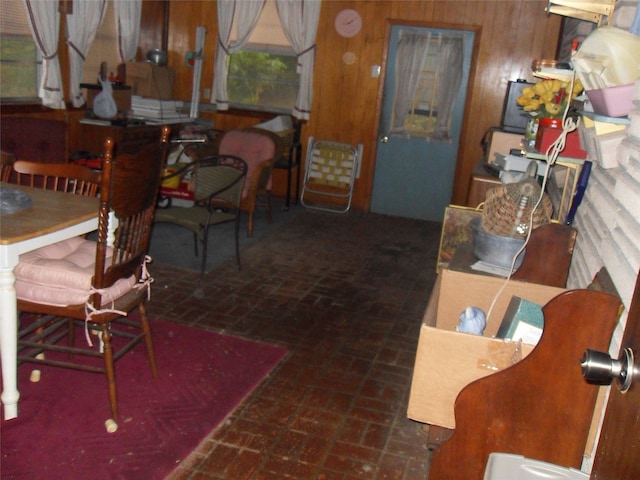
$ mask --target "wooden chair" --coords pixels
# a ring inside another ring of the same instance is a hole
[[[32,187],[42,188],[76,194],[95,197],[98,193],[99,189],[101,176],[100,173],[84,166],[74,164],[50,163],[43,163],[21,160],[16,160],[13,165],[13,169],[15,172],[15,183]]]
[[[200,287],[195,293],[196,298],[202,296],[202,285],[206,268],[208,245],[208,233],[211,226],[235,221],[235,246],[237,263],[240,268],[239,239],[239,230],[240,208],[248,167],[245,161],[238,157],[227,155],[212,155],[191,163],[171,175],[188,176],[193,179],[194,206],[190,207],[176,207],[158,208],[155,214],[155,222],[163,222],[175,224],[192,231],[194,235],[195,253],[198,254],[197,246],[200,241],[202,245],[202,253],[200,283]]]
[[[20,261],[15,270],[18,307],[24,318],[32,317],[24,312],[35,314],[36,321],[23,325],[18,335],[18,362],[34,363],[105,374],[107,379],[111,418],[107,422],[108,431],[117,429],[118,406],[114,363],[140,342],[145,342],[152,373],[156,378],[157,372],[145,302],[149,294],[150,278],[146,269],[147,253],[164,158],[168,143],[169,129],[164,127],[161,144],[148,146],[137,155],[113,155],[113,141],[107,138],[100,189],[99,222],[96,242],[77,237],[21,255]],[[76,329],[84,329],[88,346],[74,340]],[[89,334],[100,331],[101,349],[94,348]],[[122,337],[122,341],[112,342],[112,337]],[[137,317],[126,316],[137,309]]]
[[[213,150],[220,155],[231,155],[241,158],[247,163],[248,169],[240,209],[248,214],[248,237],[253,236],[254,222],[254,215],[258,206],[264,206],[269,222],[273,221],[271,210],[271,181],[272,169],[275,162],[282,157],[283,152],[282,141],[278,135],[270,131],[253,127],[248,128],[229,130],[218,136],[214,142]]]
[[[0,182],[9,182],[13,168],[13,165],[16,160],[15,154],[8,152],[4,151],[0,151]]]

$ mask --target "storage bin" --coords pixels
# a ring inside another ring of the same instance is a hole
[[[592,105],[593,109],[596,114],[612,117],[626,117],[633,108],[633,102],[634,84],[629,84],[594,90],[587,90],[586,93]]]
[[[492,338],[497,333],[512,296],[517,296],[539,305],[545,304],[566,289],[514,280],[510,280],[497,299],[483,336],[456,332],[460,313],[468,306],[479,307],[487,313],[494,298],[506,281],[502,278],[443,269],[437,279],[421,327],[408,406],[408,417],[419,422],[455,429],[454,405],[456,398],[462,389],[471,382],[506,368],[530,353],[534,346]]]

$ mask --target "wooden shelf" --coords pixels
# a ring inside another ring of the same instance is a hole
[[[581,0],[549,0],[546,9],[548,13],[570,17],[602,25],[605,21],[608,24],[615,7],[616,0],[593,0],[589,1]]]

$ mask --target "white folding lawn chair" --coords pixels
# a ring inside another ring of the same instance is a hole
[[[350,209],[355,179],[359,174],[359,166],[362,155],[363,145],[354,146],[350,144],[328,141],[315,141],[311,136],[308,143],[305,172],[300,202],[307,208],[340,213],[345,213]]]

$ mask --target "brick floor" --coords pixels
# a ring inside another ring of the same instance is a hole
[[[405,418],[409,388],[420,323],[435,279],[435,268],[441,224],[376,215],[351,213],[340,215],[303,211],[295,219],[242,251],[242,271],[230,261],[207,275],[204,299],[198,300],[192,296],[199,274],[160,265],[151,266],[156,282],[149,310],[151,316],[285,346],[291,352],[217,430],[171,475],[172,479],[310,479],[333,480],[370,479],[426,479],[428,474],[429,456],[424,426]]]

